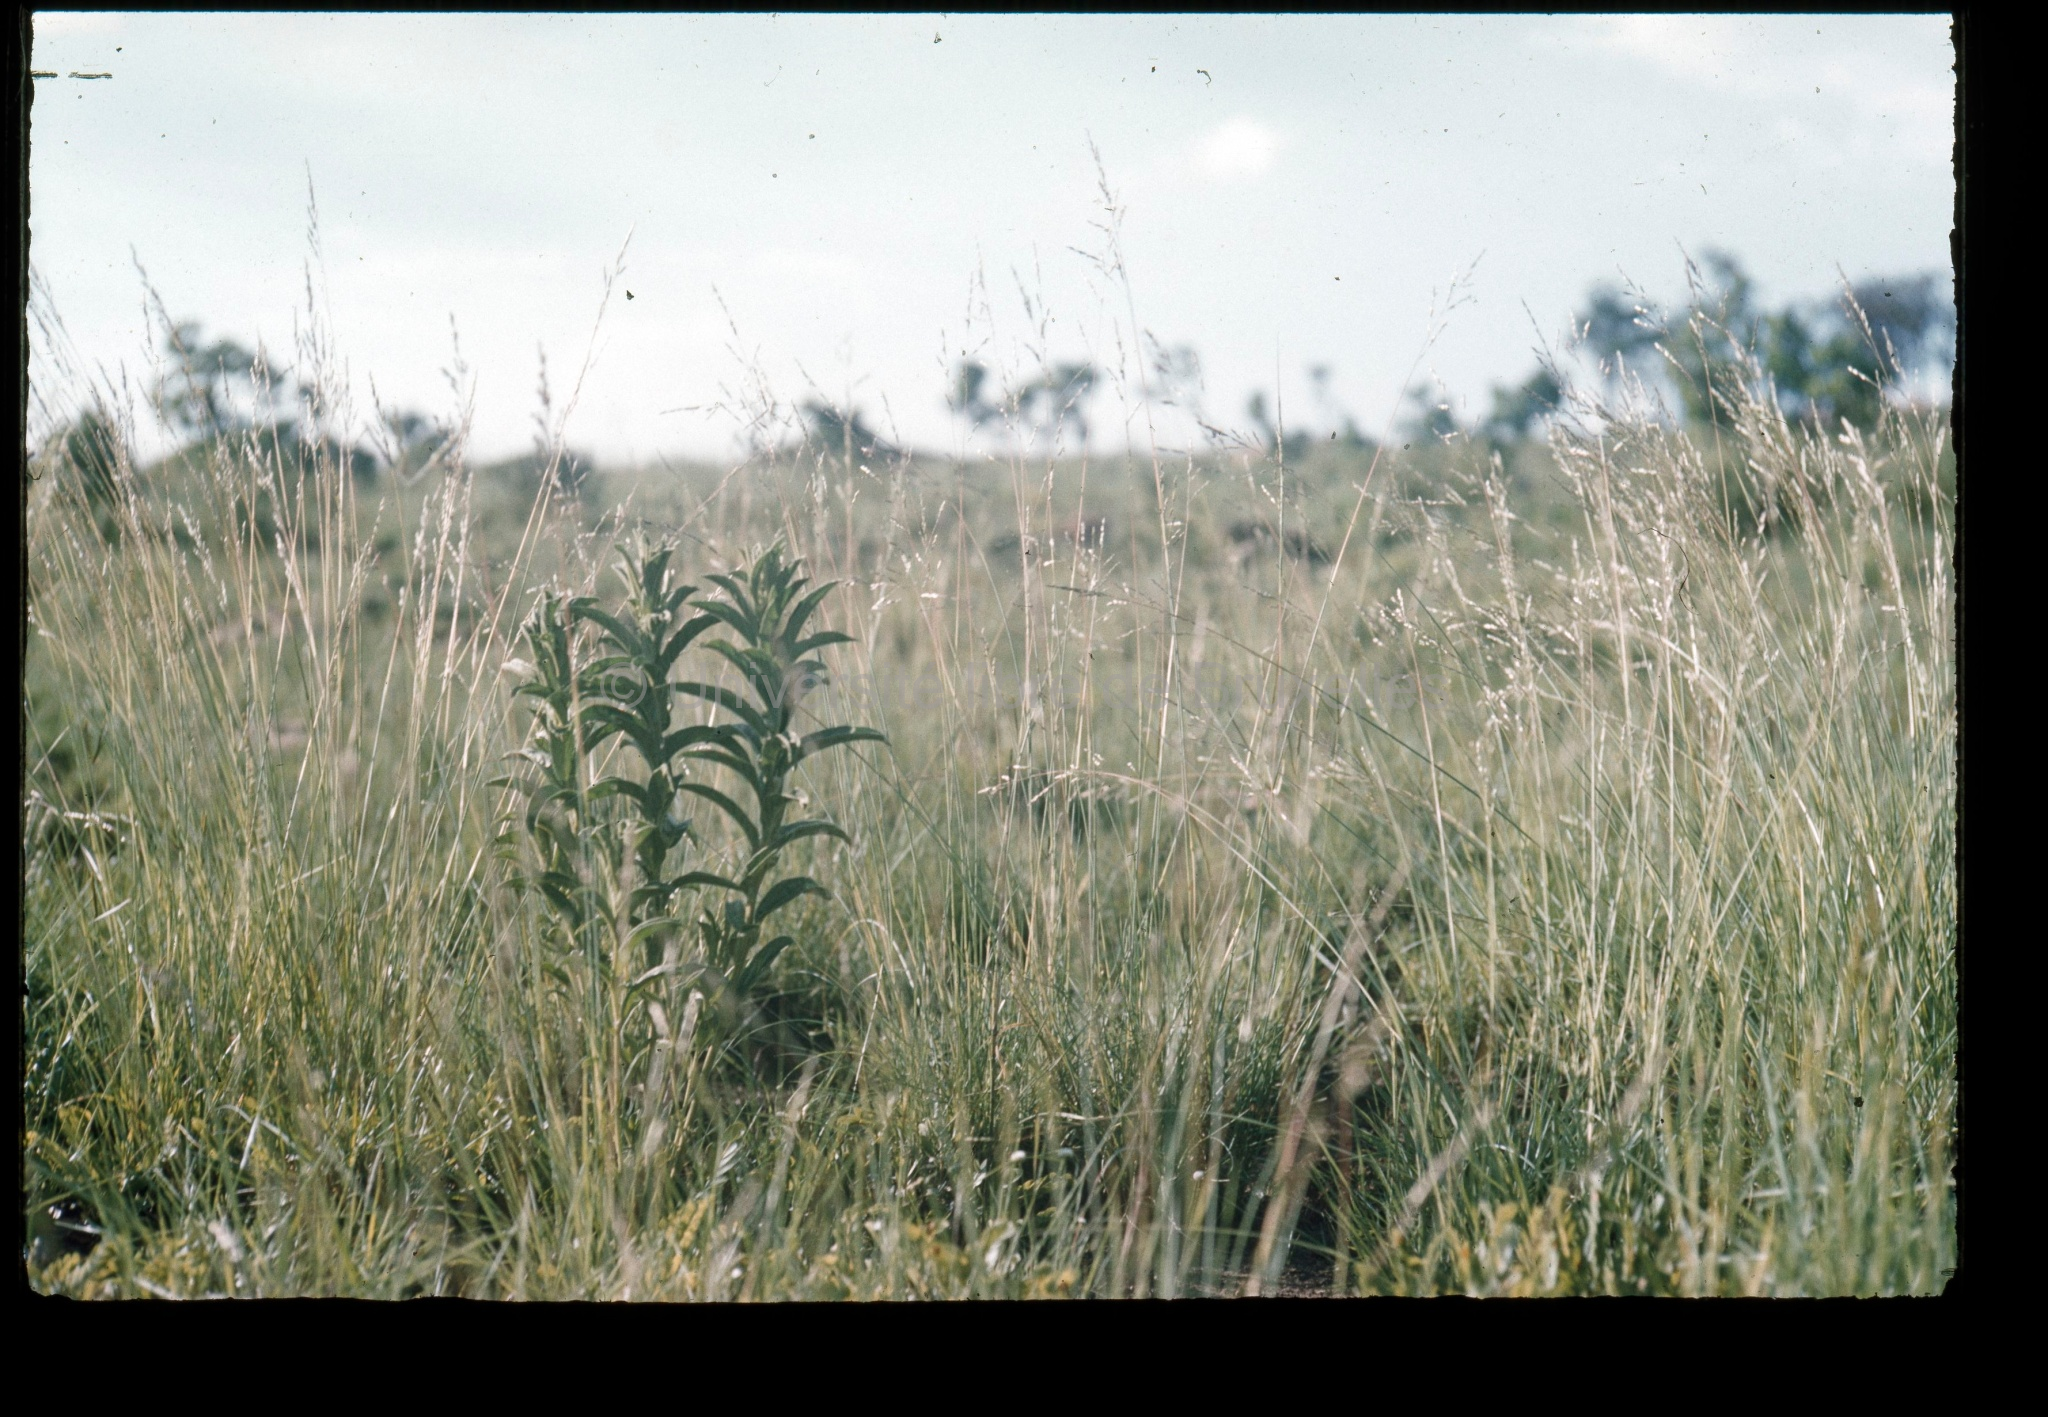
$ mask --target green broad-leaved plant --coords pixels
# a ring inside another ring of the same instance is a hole
[[[514,888],[536,890],[552,908],[570,942],[598,973],[634,989],[664,976],[690,976],[750,1000],[792,937],[763,938],[769,918],[806,895],[827,893],[810,875],[776,875],[786,849],[809,836],[850,837],[823,818],[792,819],[791,775],[802,761],[825,748],[885,738],[870,727],[828,726],[799,733],[794,719],[804,695],[826,676],[817,651],[852,638],[837,631],[803,632],[833,585],[812,586],[779,544],[731,574],[708,578],[723,596],[704,599],[673,575],[674,546],[635,544],[621,553],[616,569],[628,588],[625,603],[609,608],[596,597],[545,592],[521,632],[531,658],[507,665],[525,677],[513,693],[535,701],[532,740],[518,755],[537,772],[497,780],[526,796],[525,829],[539,856],[538,869],[513,873]],[[678,810],[686,795],[708,801],[734,822],[747,853],[734,874],[676,869],[692,825]],[[704,632],[722,625],[733,637],[702,643],[738,670],[745,691],[669,676]],[[709,888],[725,897],[704,908],[697,923],[701,957],[682,958],[682,892]],[[693,760],[715,764],[737,775],[752,800],[751,810],[725,791],[687,776]],[[676,725],[674,695],[702,698],[732,715],[726,722]],[[603,751],[616,739],[628,759]]]
[[[612,857],[615,906],[610,918],[616,931],[623,919],[623,942],[629,957],[636,950],[643,956],[630,967],[659,971],[664,965],[664,938],[674,936],[676,897],[689,883],[687,873],[669,873],[669,857],[688,837],[691,824],[679,815],[677,756],[693,746],[723,743],[722,731],[709,725],[672,726],[674,702],[669,676],[681,654],[717,619],[688,611],[694,587],[676,582],[671,570],[674,547],[636,545],[619,557],[616,569],[629,588],[627,602],[614,613],[593,597],[579,597],[568,603],[571,620],[598,628],[603,651],[582,673],[588,685],[579,711],[583,753],[592,757],[611,739],[618,738],[639,762],[638,774],[613,772],[591,783],[585,795],[592,804],[616,798],[629,807]]]
[[[799,731],[796,717],[804,697],[825,679],[826,669],[816,652],[853,638],[833,630],[804,631],[836,582],[810,587],[799,560],[788,559],[778,543],[732,574],[706,577],[724,595],[696,602],[699,609],[731,631],[731,638],[707,639],[704,644],[737,671],[746,692],[691,680],[676,684],[676,691],[706,700],[730,713],[719,742],[684,748],[682,757],[719,764],[738,777],[752,799],[753,810],[709,784],[685,780],[677,788],[713,804],[735,823],[749,852],[736,875],[690,872],[685,881],[725,892],[725,900],[705,909],[698,923],[707,961],[743,997],[750,995],[792,937],[783,934],[763,940],[770,917],[808,894],[828,894],[820,883],[805,874],[778,876],[777,869],[787,848],[810,837],[851,838],[829,819],[791,817],[800,800],[790,789],[791,776],[801,763],[821,751],[863,741],[886,742],[885,736],[874,728],[838,725]]]
[[[579,685],[568,598],[555,590],[544,591],[520,633],[531,659],[508,660],[507,670],[527,676],[514,690],[514,698],[534,700],[530,742],[514,755],[538,771],[530,775],[495,778],[493,785],[510,787],[526,797],[525,828],[539,858],[537,869],[513,872],[508,883],[517,891],[535,890],[557,914],[572,944],[589,951],[599,946],[591,927],[604,913],[603,897],[591,887],[594,831],[583,773],[584,750],[578,717]],[[509,838],[500,837],[500,846],[515,847]]]

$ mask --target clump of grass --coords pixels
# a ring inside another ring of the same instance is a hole
[[[640,544],[545,489],[511,523],[484,516],[458,442],[418,489],[364,487],[331,458],[285,480],[256,444],[199,449],[174,477],[132,467],[40,482],[30,508],[29,785],[39,824],[25,860],[25,1186],[39,1287],[78,1294],[322,1293],[723,1298],[1342,1292],[1892,1293],[1937,1290],[1954,1256],[1954,711],[1949,460],[1939,419],[1893,412],[1870,434],[1796,426],[1737,378],[1704,432],[1673,430],[1634,405],[1578,404],[1545,449],[1198,453],[862,467],[845,447],[767,446],[743,474],[672,477],[633,490],[666,539]],[[713,1025],[718,978],[804,1033],[783,1068],[729,1066]],[[533,858],[506,849],[502,764],[529,747],[536,761]],[[844,632],[820,632],[796,555],[851,584]],[[611,548],[625,547],[625,606],[592,599]],[[734,567],[700,594],[676,578],[676,558]],[[232,510],[276,489],[270,538]],[[517,648],[536,671],[516,697],[504,667]],[[686,891],[705,973],[688,974]],[[712,804],[686,837],[676,796]],[[809,859],[836,841],[829,897]],[[1113,537],[1047,536],[1107,516]],[[849,663],[823,681],[815,654],[832,644]],[[688,650],[718,673],[670,677]],[[1272,526],[1246,554],[1229,527]]]

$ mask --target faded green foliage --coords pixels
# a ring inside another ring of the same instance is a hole
[[[1746,401],[1774,401],[1791,420],[1809,419],[1830,432],[1844,421],[1866,431],[1880,426],[1887,390],[1928,365],[1942,369],[1953,351],[1955,312],[1928,274],[1870,279],[1843,289],[1837,301],[1765,308],[1757,298],[1753,280],[1733,256],[1715,250],[1688,267],[1690,297],[1687,309],[1666,316],[1643,298],[1604,286],[1594,288],[1578,320],[1584,345],[1612,379],[1627,371],[1672,388],[1687,420],[1710,425]]]
[[[1938,1291],[1955,1255],[1953,464],[1940,419],[1882,407],[1875,427],[1827,434],[1789,417],[1751,366],[1726,389],[1713,439],[1571,396],[1547,446],[1436,445],[1035,463],[861,465],[839,445],[766,455],[740,472],[597,473],[577,502],[479,482],[454,448],[420,481],[365,489],[330,452],[289,485],[245,442],[134,476],[115,449],[117,540],[52,476],[31,488],[23,1139],[32,1283],[51,1293],[736,1298],[1337,1292],[1873,1294]],[[276,484],[277,536],[235,515]]]

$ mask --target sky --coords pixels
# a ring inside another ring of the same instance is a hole
[[[980,446],[946,405],[949,371],[965,356],[1021,379],[1050,364],[1089,360],[1138,389],[1148,342],[1197,351],[1205,419],[1240,426],[1252,393],[1275,394],[1290,425],[1389,428],[1408,390],[1442,388],[1468,417],[1561,340],[1591,283],[1631,281],[1660,300],[1683,300],[1685,252],[1733,251],[1769,301],[1826,298],[1842,279],[1950,270],[1954,78],[1948,16],[855,15],[156,14],[47,12],[34,16],[31,130],[31,264],[64,326],[62,361],[38,331],[32,378],[72,366],[141,388],[152,362],[142,271],[171,315],[247,344],[288,352],[313,300],[357,400],[449,416],[458,348],[477,457],[532,447],[543,354],[553,407],[569,443],[610,463],[731,456],[753,399],[849,403],[904,443],[957,452]],[[1151,410],[1110,390],[1091,411],[1095,441],[1194,439],[1190,404]]]

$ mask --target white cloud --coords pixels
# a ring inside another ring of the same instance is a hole
[[[1283,141],[1277,132],[1251,118],[1241,116],[1226,121],[1201,139],[1196,148],[1197,165],[1204,174],[1215,180],[1230,181],[1261,176],[1275,164]]]
[[[1922,162],[1946,163],[1951,150],[1954,116],[1954,83],[1945,16],[1831,16],[1625,15],[1582,18],[1574,29],[1544,34],[1543,41],[1553,48],[1568,47],[1577,39],[1620,59],[1640,62],[1682,81],[1775,107],[1795,104],[1806,113],[1812,100],[1840,126],[1855,125],[1863,142],[1822,144],[1832,160],[1903,155]]]
[[[866,271],[859,260],[842,252],[827,249],[813,250],[777,246],[760,249],[747,254],[742,268],[746,279],[759,281],[771,288],[805,287],[841,293],[866,286]]]
[[[1730,75],[1732,56],[1755,46],[1757,23],[1730,16],[1676,15],[1624,15],[1592,18],[1585,22],[1597,47],[1653,64],[1676,76],[1705,81],[1725,81]],[[1738,77],[1748,66],[1733,66]]]

